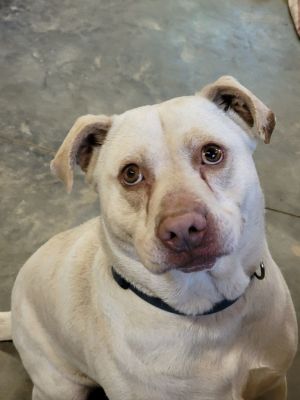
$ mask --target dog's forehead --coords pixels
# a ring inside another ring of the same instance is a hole
[[[212,103],[206,99],[200,96],[186,96],[172,99],[155,105],[145,106],[130,110],[116,117],[115,123],[115,127],[113,136],[117,135],[119,139],[124,135],[128,140],[137,141],[140,139],[145,143],[160,140],[164,141],[171,137],[183,137],[193,129],[197,128],[200,135],[202,131],[206,135],[210,133],[213,135],[221,134],[225,125],[232,125],[230,120]]]
[[[114,123],[114,133],[119,139],[124,136],[126,139],[136,141],[138,136],[143,142],[154,136],[156,140],[163,135],[163,130],[161,124],[160,117],[158,112],[157,105],[151,105],[147,106],[144,106],[130,110],[116,117]]]
[[[165,133],[168,137],[172,137],[172,141],[177,143],[178,147],[188,137],[196,138],[200,141],[214,141],[223,143],[229,145],[235,141],[236,137],[236,133],[239,129],[236,124],[227,117],[223,111],[219,109],[216,105],[205,98],[201,96],[195,96],[181,97],[170,100],[160,104],[159,109],[161,123],[164,128]]]
[[[197,96],[187,96],[185,97],[180,97],[169,100],[157,105],[159,112],[161,121],[166,133],[170,133],[173,135],[184,135],[193,128],[198,128],[204,131],[216,131],[216,127],[214,122],[218,117],[219,111],[215,105],[203,97]]]
[[[187,96],[172,99],[159,104],[145,106],[130,110],[122,114],[115,117],[113,127],[110,133],[110,158],[115,160],[115,161],[140,155],[147,154],[147,158],[166,159],[170,153],[177,150],[188,136],[198,136],[199,140],[223,141],[225,145],[237,140],[234,131],[239,128],[227,116],[212,103],[206,99],[200,96]]]

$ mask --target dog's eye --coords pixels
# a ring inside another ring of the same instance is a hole
[[[202,149],[202,159],[203,163],[208,164],[216,164],[220,163],[223,159],[224,156],[223,151],[218,145],[214,144],[206,144]]]
[[[123,182],[127,185],[135,185],[142,181],[144,177],[143,176],[141,172],[139,167],[135,164],[129,164],[123,169],[122,174]]]

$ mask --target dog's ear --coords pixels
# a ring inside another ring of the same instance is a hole
[[[275,126],[275,117],[272,111],[250,91],[239,83],[237,80],[230,76],[221,76],[218,80],[211,84],[204,87],[200,93],[198,94],[207,98],[213,102],[231,117],[237,116],[243,120],[251,129],[254,136],[257,136],[263,139],[265,143],[270,143],[270,138]]]
[[[71,192],[73,184],[73,171],[75,164],[78,164],[84,172],[88,173],[91,165],[94,164],[92,159],[98,147],[102,145],[109,130],[112,124],[112,118],[104,115],[86,115],[77,119],[59,149],[51,163],[51,171],[61,180],[65,183],[68,192]]]

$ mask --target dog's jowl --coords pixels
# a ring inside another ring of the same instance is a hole
[[[193,96],[176,98],[159,104],[137,108],[120,115],[87,115],[79,118],[69,132],[51,164],[51,169],[71,192],[73,182],[73,169],[77,163],[86,174],[86,179],[98,193],[101,206],[101,216],[53,237],[30,258],[19,273],[12,293],[12,311],[0,314],[0,339],[12,339],[34,384],[33,400],[84,400],[95,386],[102,386],[110,400],[259,400],[285,400],[287,395],[286,374],[295,354],[297,345],[297,328],[294,309],[288,289],[280,271],[270,255],[266,241],[264,222],[264,201],[252,156],[258,139],[269,142],[275,123],[273,112],[248,90],[231,77],[225,76]]]

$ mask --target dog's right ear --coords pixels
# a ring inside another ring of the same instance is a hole
[[[88,172],[89,168],[92,163],[92,158],[96,148],[102,145],[109,130],[112,124],[112,118],[104,115],[86,115],[77,119],[59,149],[51,163],[51,171],[61,180],[65,183],[68,192],[71,192],[73,184],[73,172],[75,164],[78,164],[84,172]]]

